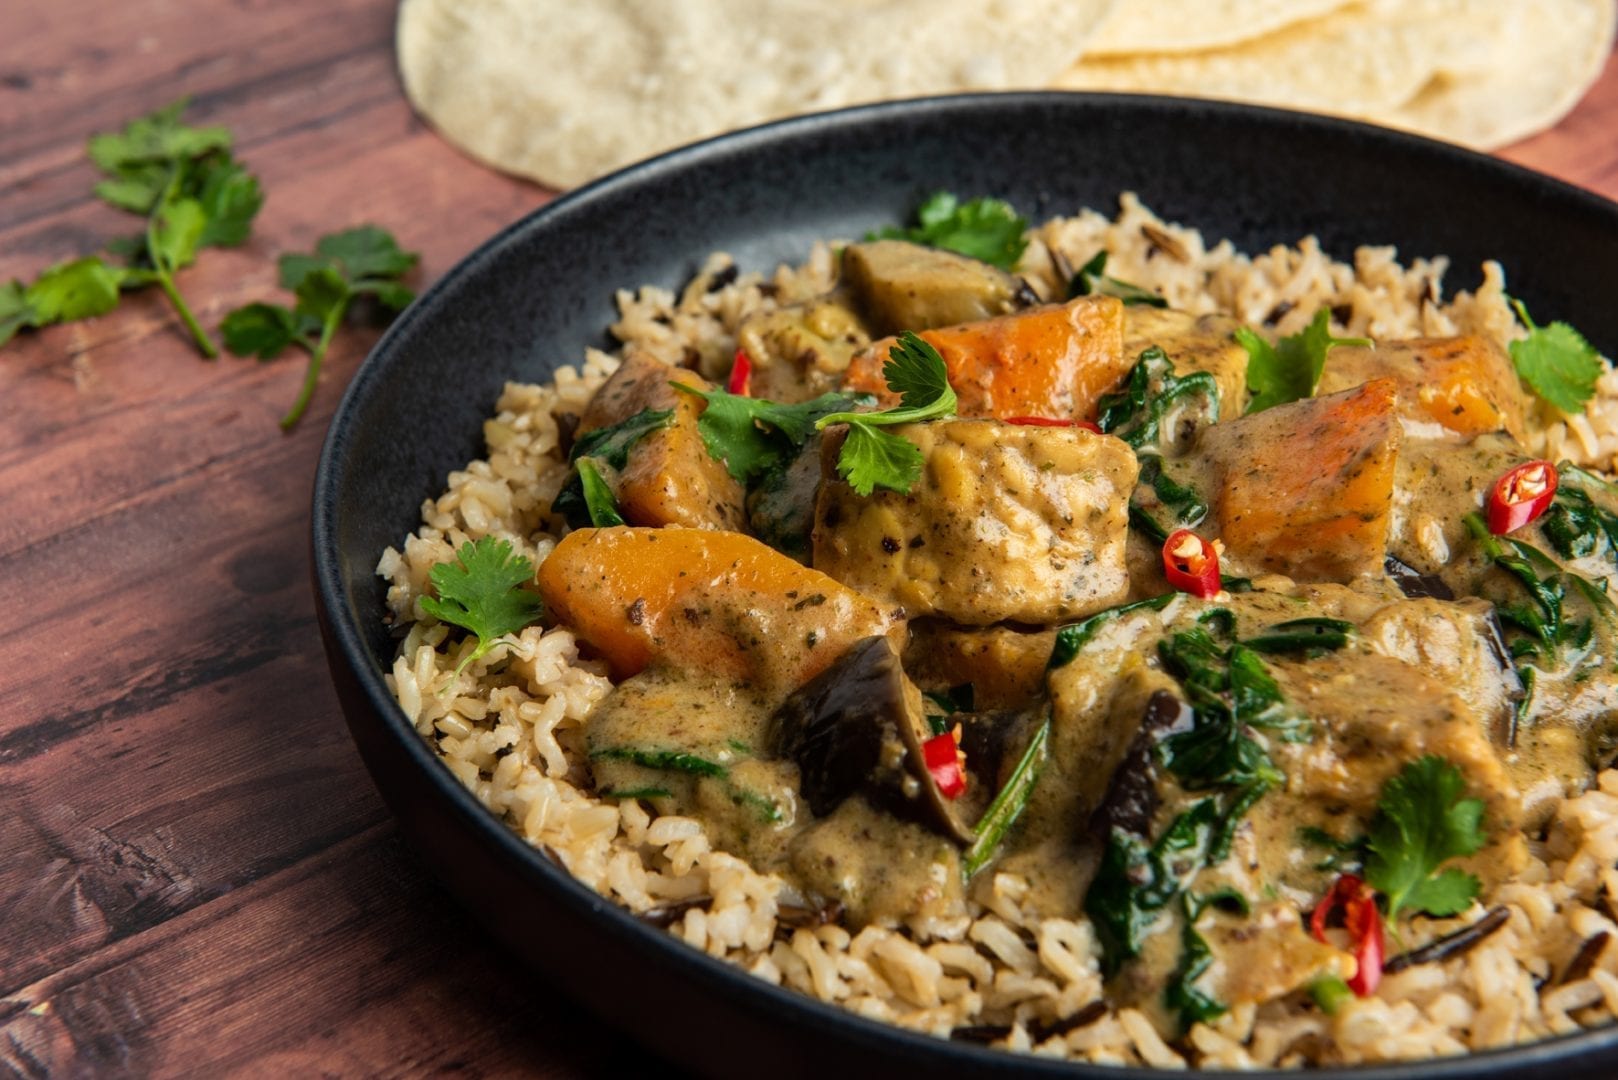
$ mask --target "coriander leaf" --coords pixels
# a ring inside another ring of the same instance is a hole
[[[1087,295],[1104,295],[1116,297],[1126,306],[1140,305],[1162,308],[1167,306],[1166,298],[1145,288],[1105,275],[1105,269],[1109,253],[1103,248],[1079,269],[1070,280],[1068,288],[1069,298]]]
[[[868,238],[900,239],[957,252],[1009,270],[1016,264],[1026,246],[1025,233],[1028,224],[1006,201],[990,198],[979,198],[963,203],[952,193],[940,191],[925,201],[917,210],[918,226],[910,229],[886,228]]]
[[[371,225],[322,237],[316,244],[316,254],[288,253],[278,259],[278,272],[281,285],[295,294],[296,335],[291,339],[309,351],[309,363],[297,398],[279,424],[288,431],[300,420],[313,398],[326,353],[335,334],[343,322],[355,297],[363,293],[377,296],[380,308],[392,314],[414,299],[411,290],[391,278],[415,265],[418,255],[402,251],[388,233]],[[243,316],[239,326],[262,328],[265,315]],[[249,340],[243,337],[241,355],[261,350],[245,348]]]
[[[125,170],[121,175],[100,181],[93,188],[98,197],[117,208],[144,216],[150,212],[167,185],[170,171],[161,165],[148,165]]]
[[[400,312],[415,299],[415,292],[408,287],[396,282],[387,281],[381,282],[358,282],[354,292],[370,294],[387,310],[394,313]]]
[[[88,318],[111,311],[117,305],[121,272],[107,266],[100,258],[91,256],[55,265],[46,270],[25,291],[24,300],[32,315],[28,325],[39,326]]]
[[[206,224],[199,241],[199,246],[237,246],[245,242],[250,232],[252,222],[263,203],[264,199],[258,180],[235,161],[208,162],[203,168],[200,189],[195,197],[205,213]]]
[[[587,508],[590,524],[598,528],[624,525],[625,521],[619,512],[615,496],[598,469],[595,459],[581,456],[575,463],[582,490],[582,497]]]
[[[25,289],[21,281],[14,280],[0,285],[0,345],[4,345],[20,328],[37,325],[34,311],[27,299]]]
[[[1515,370],[1537,395],[1564,413],[1578,414],[1594,393],[1595,385],[1605,366],[1595,348],[1571,325],[1558,321],[1541,328],[1534,323],[1520,300],[1512,299],[1512,306],[1529,331],[1527,338],[1509,343],[1509,349]]]
[[[183,158],[197,158],[216,151],[229,151],[232,145],[232,134],[224,127],[191,128],[179,120],[190,99],[183,98],[148,115],[134,119],[120,133],[93,134],[88,143],[89,157],[105,172],[117,174],[120,170],[151,163],[166,163]]]
[[[1249,415],[1272,407],[1312,396],[1319,382],[1329,350],[1337,346],[1370,346],[1373,342],[1362,338],[1334,338],[1329,331],[1329,310],[1321,309],[1305,329],[1297,334],[1282,337],[1273,345],[1245,326],[1236,329],[1235,338],[1248,353],[1247,384],[1254,395],[1247,409]]]
[[[892,348],[883,368],[884,378],[890,390],[901,395],[900,409],[917,411],[931,409],[940,414],[953,411],[957,402],[955,393],[949,384],[946,365],[933,346],[912,332],[905,332]]]
[[[820,417],[850,408],[866,399],[850,394],[829,392],[807,402],[786,404],[729,393],[721,389],[705,390],[677,381],[670,381],[676,390],[704,399],[707,404],[699,418],[697,428],[712,458],[723,462],[734,479],[747,485],[784,461],[804,445]]]
[[[921,475],[924,459],[919,448],[904,437],[876,430],[883,426],[921,422],[952,415],[958,402],[956,393],[949,384],[946,365],[937,350],[916,334],[906,330],[892,347],[883,371],[890,390],[901,395],[901,406],[886,411],[863,413],[849,411],[830,413],[815,421],[816,430],[841,422],[850,426],[838,456],[837,471],[860,496],[869,496],[877,486],[906,495]]]
[[[208,224],[207,213],[196,199],[185,198],[161,202],[155,214],[155,222],[149,233],[149,251],[159,272],[171,272],[192,263]]]
[[[1453,869],[1431,876],[1446,859],[1474,854],[1484,845],[1485,836],[1481,821],[1485,804],[1477,798],[1463,798],[1466,783],[1459,769],[1439,756],[1429,755],[1411,763],[1384,784],[1367,840],[1365,879],[1387,897],[1387,918],[1390,925],[1404,906],[1436,915],[1451,915],[1463,910],[1480,889],[1476,877]]]
[[[325,259],[337,264],[350,280],[373,277],[396,278],[411,270],[420,259],[416,253],[403,251],[390,233],[375,226],[365,225],[321,237],[316,246],[316,253]]]
[[[340,318],[352,296],[349,284],[337,270],[329,267],[322,267],[312,271],[301,280],[295,291],[297,313],[310,316],[323,323],[334,316]]]
[[[919,448],[913,443],[899,435],[852,423],[837,461],[838,472],[857,494],[868,497],[878,486],[906,495],[921,475],[925,459]]]
[[[515,554],[511,542],[486,536],[475,543],[462,544],[455,562],[434,565],[429,575],[438,597],[421,597],[421,608],[438,620],[470,630],[478,639],[477,648],[458,665],[456,674],[491,650],[500,637],[516,633],[541,619],[543,603],[538,596],[520,587],[533,579],[533,563],[525,556]]]
[[[274,359],[290,344],[301,339],[309,330],[294,312],[280,305],[254,303],[227,313],[220,327],[227,348],[237,356],[257,355],[260,360]]]

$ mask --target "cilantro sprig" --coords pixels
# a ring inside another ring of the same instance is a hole
[[[487,654],[506,635],[514,634],[540,620],[544,604],[538,596],[520,587],[533,579],[534,567],[527,557],[515,554],[511,542],[486,536],[459,548],[456,561],[434,565],[429,575],[438,597],[421,597],[421,608],[440,621],[461,627],[473,632],[479,644],[456,667],[457,676],[471,663]]]
[[[705,390],[677,381],[670,382],[677,390],[703,399],[708,402],[699,419],[698,430],[711,456],[724,463],[732,477],[746,486],[779,465],[802,448],[821,418],[871,400],[861,395],[829,392],[807,402],[786,404],[729,393],[720,389]]]
[[[922,422],[952,415],[959,401],[949,382],[947,367],[937,350],[914,332],[905,331],[891,348],[882,372],[890,390],[900,395],[900,406],[879,412],[836,412],[821,417],[814,423],[817,431],[842,422],[850,427],[838,457],[837,470],[859,496],[869,496],[877,486],[906,495],[920,477],[924,461],[920,448],[901,436],[879,430],[885,426]]]
[[[1529,332],[1526,338],[1510,343],[1509,350],[1515,370],[1537,395],[1564,413],[1578,414],[1594,393],[1596,383],[1605,367],[1596,349],[1571,325],[1557,320],[1542,328],[1535,324],[1521,300],[1513,298],[1511,304],[1517,315]]]
[[[109,312],[116,307],[120,292],[155,285],[165,294],[200,351],[209,359],[219,355],[217,346],[175,284],[177,272],[193,263],[202,248],[236,246],[245,241],[264,198],[257,179],[232,157],[232,134],[223,127],[192,128],[180,120],[188,102],[184,99],[132,121],[120,132],[96,134],[88,141],[88,154],[104,177],[95,187],[96,194],[114,207],[146,218],[142,232],[107,245],[109,252],[127,259],[121,267],[96,254],[57,264],[26,285],[16,280],[0,285],[0,346],[21,330],[80,320]]]
[[[1474,854],[1484,846],[1483,803],[1477,798],[1464,798],[1465,782],[1458,768],[1440,756],[1428,755],[1408,765],[1384,784],[1376,813],[1369,830],[1365,868],[1365,880],[1386,897],[1386,920],[1391,926],[1401,910],[1407,908],[1440,917],[1461,913],[1477,895],[1481,886],[1475,876],[1452,867],[1436,873],[1446,860]]]
[[[298,396],[279,425],[289,431],[304,414],[313,396],[330,342],[356,299],[369,295],[389,317],[411,303],[415,293],[398,280],[416,265],[419,255],[402,250],[390,233],[374,226],[362,226],[321,237],[312,254],[286,254],[279,259],[279,283],[296,296],[294,308],[263,302],[252,303],[228,313],[221,326],[227,347],[237,356],[257,355],[261,360],[272,360],[293,343],[309,352],[308,366]]]
[[[951,192],[939,191],[923,202],[917,210],[917,226],[903,229],[890,227],[868,235],[867,239],[898,239],[957,252],[1008,270],[1014,267],[1026,247],[1025,232],[1029,223],[1007,203],[998,199],[983,197],[963,202]]]
[[[1297,334],[1282,337],[1273,345],[1248,327],[1237,328],[1234,336],[1248,353],[1247,383],[1254,396],[1248,405],[1247,414],[1260,412],[1275,406],[1312,397],[1319,383],[1329,350],[1338,346],[1370,346],[1372,341],[1362,338],[1335,338],[1329,331],[1329,310],[1321,309],[1305,329]]]

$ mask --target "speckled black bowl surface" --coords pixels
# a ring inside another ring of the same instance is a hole
[[[1618,354],[1618,206],[1548,178],[1448,146],[1361,125],[1277,111],[1172,99],[1070,94],[960,96],[869,107],[781,122],[686,148],[631,168],[550,203],[492,238],[438,282],[388,331],[353,379],[330,427],[315,482],[312,532],[315,590],[329,662],[351,731],[377,785],[426,864],[490,930],[549,979],[673,1059],[712,1074],[825,1077],[993,1074],[1116,1078],[1118,1071],[1016,1056],[892,1029],[757,981],[644,924],[577,883],[488,814],[437,761],[397,708],[382,679],[396,646],[384,623],[384,587],[373,571],[381,551],[415,529],[422,500],[442,490],[447,472],[482,454],[481,426],[507,380],[539,381],[607,338],[615,289],[645,283],[677,287],[716,249],[757,270],[804,258],[815,238],[852,237],[906,219],[920,199],[938,189],[1005,197],[1032,221],[1090,206],[1112,213],[1120,191],[1136,191],[1157,213],[1253,252],[1312,233],[1339,259],[1361,244],[1396,244],[1402,258],[1448,254],[1450,290],[1476,285],[1482,260],[1499,259],[1511,288],[1541,320],[1568,319],[1608,355]],[[1508,1050],[1416,1065],[1310,1074],[1369,1077],[1618,1077],[1618,1028]],[[1133,1069],[1130,1077],[1178,1075]]]

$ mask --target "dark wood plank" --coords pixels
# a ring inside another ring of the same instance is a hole
[[[324,668],[306,585],[307,492],[324,423],[374,334],[357,330],[340,338],[310,417],[289,437],[274,426],[301,378],[301,361],[202,363],[155,292],[128,297],[113,315],[28,336],[0,350],[0,487],[12,501],[0,524],[0,577],[14,601],[12,629],[0,643],[0,905],[0,1076],[105,1074],[582,1075],[655,1067],[503,958],[404,852],[345,734]],[[186,92],[199,121],[227,124],[270,195],[251,242],[239,251],[209,251],[180,281],[208,325],[243,301],[274,296],[274,258],[338,227],[374,220],[423,253],[420,282],[431,282],[485,236],[551,196],[467,161],[410,115],[392,66],[392,0],[55,0],[10,10],[0,50],[0,277],[26,276],[132,229],[132,220],[96,202],[83,139]],[[1506,157],[1618,196],[1618,66],[1610,64],[1592,96],[1556,130],[1507,150]]]

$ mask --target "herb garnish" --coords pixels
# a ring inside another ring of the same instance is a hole
[[[733,478],[746,486],[777,467],[784,467],[807,440],[821,417],[874,400],[867,396],[828,392],[808,402],[785,404],[719,390],[703,390],[680,381],[670,381],[677,390],[703,399],[708,403],[698,420],[698,430],[711,456],[724,463]]]
[[[97,195],[113,206],[146,218],[142,233],[111,243],[108,250],[127,258],[127,266],[115,266],[94,255],[54,265],[28,286],[17,280],[0,286],[0,345],[20,330],[82,319],[112,311],[121,291],[156,285],[162,289],[205,358],[215,357],[219,351],[177,288],[174,274],[193,262],[200,248],[242,244],[264,199],[257,180],[232,158],[232,134],[223,127],[190,128],[179,120],[188,102],[184,99],[132,121],[120,132],[93,135],[87,153],[105,177],[95,188]]]
[[[1510,343],[1509,350],[1515,371],[1538,396],[1565,413],[1577,414],[1594,394],[1595,385],[1605,366],[1595,348],[1571,325],[1559,320],[1541,328],[1535,324],[1521,301],[1513,298],[1510,303],[1529,333],[1526,338]]]
[[[1137,450],[1154,450],[1162,442],[1176,443],[1174,438],[1162,439],[1161,424],[1171,408],[1183,399],[1198,395],[1205,397],[1204,410],[1206,423],[1216,423],[1221,415],[1217,382],[1209,372],[1194,371],[1182,376],[1176,375],[1173,363],[1161,348],[1155,345],[1143,350],[1120,389],[1099,399],[1097,424],[1104,433],[1116,435]]]
[[[1167,306],[1166,298],[1145,288],[1106,275],[1105,270],[1109,253],[1103,248],[1072,275],[1068,287],[1068,298],[1088,295],[1105,295],[1117,298],[1126,306],[1140,305],[1162,308]]]
[[[241,307],[227,314],[221,327],[228,349],[238,356],[256,355],[262,360],[273,359],[293,343],[309,352],[309,362],[299,394],[279,425],[287,431],[298,422],[311,402],[330,342],[357,297],[371,296],[390,317],[412,302],[415,293],[398,280],[418,263],[418,254],[401,250],[390,233],[373,226],[362,226],[321,237],[313,254],[285,254],[278,263],[280,284],[296,296],[295,308],[260,302]]]
[[[940,191],[925,200],[917,210],[917,226],[908,229],[888,228],[867,235],[867,239],[899,239],[956,252],[1008,270],[1014,267],[1026,246],[1025,232],[1029,224],[1007,202],[983,196],[963,203],[952,193]]]
[[[916,334],[906,330],[892,347],[882,372],[890,390],[901,395],[898,408],[866,413],[843,411],[822,416],[813,423],[817,431],[841,422],[849,428],[838,458],[837,471],[858,495],[868,496],[877,486],[906,495],[920,477],[925,460],[918,446],[901,436],[879,430],[884,426],[922,422],[952,416],[957,404],[957,395],[949,384],[947,367],[935,348]]]
[[[1390,925],[1404,907],[1441,917],[1461,913],[1479,892],[1478,878],[1454,868],[1434,873],[1448,859],[1474,854],[1482,848],[1486,837],[1481,823],[1484,806],[1480,799],[1462,797],[1466,783],[1456,766],[1434,754],[1411,763],[1384,784],[1368,837],[1364,879],[1386,897],[1385,917]]]
[[[419,600],[423,611],[439,620],[472,631],[479,644],[454,669],[457,676],[471,663],[492,651],[500,638],[518,632],[541,619],[544,604],[538,596],[520,586],[533,581],[534,567],[529,558],[514,553],[513,545],[507,540],[485,537],[462,545],[456,561],[436,564],[429,575],[438,597],[424,596]]]
[[[1618,567],[1618,516],[1590,497],[1592,492],[1612,497],[1618,495],[1613,486],[1603,479],[1569,462],[1562,462],[1556,468],[1562,480],[1551,507],[1542,517],[1540,524],[1553,548],[1564,558],[1575,559],[1604,555]]]
[[[674,409],[658,410],[645,409],[616,424],[592,430],[576,439],[568,456],[575,469],[565,481],[551,507],[552,512],[561,515],[572,528],[624,523],[618,512],[610,490],[594,464],[599,463],[617,471],[626,467],[630,449],[643,437],[673,423]],[[591,501],[593,486],[595,502]]]
[[[1126,603],[1094,613],[1075,623],[1065,625],[1058,629],[1047,666],[1047,671],[1058,669],[1071,662],[1082,649],[1107,622],[1124,615],[1141,610],[1161,611],[1181,593],[1171,592],[1157,597]]]
[[[1320,380],[1328,352],[1336,346],[1371,346],[1372,341],[1362,338],[1335,338],[1329,331],[1329,311],[1321,308],[1307,327],[1297,334],[1282,337],[1273,345],[1248,327],[1239,327],[1233,335],[1248,353],[1247,384],[1253,395],[1246,410],[1249,415],[1272,407],[1313,396]]]
[[[1024,810],[1046,760],[1050,721],[1048,717],[1036,731],[1011,774],[977,823],[975,840],[963,855],[961,864],[963,876],[969,879],[992,860],[1005,836]]]

